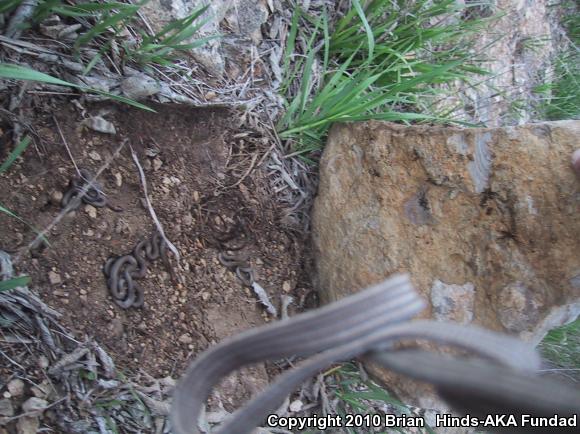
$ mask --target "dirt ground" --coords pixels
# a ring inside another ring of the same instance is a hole
[[[62,324],[76,332],[79,340],[92,335],[111,353],[122,372],[144,371],[153,376],[179,376],[193,356],[225,337],[272,320],[251,291],[218,261],[217,255],[223,248],[215,237],[216,228],[237,228],[233,242],[246,240],[243,249],[256,273],[256,279],[268,292],[274,305],[279,309],[281,294],[292,295],[300,307],[310,290],[303,269],[303,244],[297,234],[279,224],[279,212],[269,192],[265,164],[259,165],[268,149],[256,140],[249,140],[251,133],[236,130],[236,115],[226,109],[195,109],[173,105],[155,105],[156,113],[110,104],[98,104],[87,108],[64,101],[58,101],[29,109],[27,119],[32,119],[43,144],[28,149],[12,168],[0,177],[0,202],[36,228],[45,228],[61,212],[60,195],[77,172],[55,125],[59,124],[76,164],[94,174],[110,158],[112,162],[99,179],[109,203],[123,209],[119,213],[107,207],[95,208],[84,204],[61,220],[48,235],[50,245],[24,252],[16,264],[17,272],[31,275],[33,288],[45,302],[62,313]],[[123,310],[114,303],[109,295],[102,269],[108,257],[130,253],[137,242],[153,233],[154,224],[145,206],[138,171],[131,157],[129,146],[134,148],[144,169],[152,203],[169,239],[174,243],[182,256],[179,269],[174,264],[175,278],[160,260],[153,263],[144,279],[138,281],[145,294],[143,308]],[[268,383],[268,371],[263,364],[226,380],[225,402],[233,402]],[[16,253],[26,247],[36,235],[27,225],[0,213],[0,248]],[[96,132],[82,125],[83,119],[100,114],[115,125],[116,135]],[[127,139],[127,143],[117,157],[112,158],[114,152]],[[0,148],[0,157],[5,158],[8,150]]]

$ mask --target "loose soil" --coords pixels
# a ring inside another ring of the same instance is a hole
[[[216,259],[223,248],[214,236],[218,228],[237,228],[232,242],[247,240],[243,249],[256,273],[256,280],[266,289],[277,308],[282,294],[294,295],[299,305],[309,291],[301,269],[302,245],[298,237],[278,223],[279,212],[269,193],[267,175],[263,165],[246,176],[252,164],[257,167],[268,146],[250,138],[251,132],[236,131],[236,115],[226,109],[195,109],[174,105],[153,105],[157,113],[108,104],[100,104],[85,108],[63,101],[53,106],[36,107],[27,114],[42,140],[42,145],[29,148],[21,159],[0,177],[0,202],[37,228],[48,226],[61,211],[58,192],[64,192],[76,171],[56,127],[54,119],[58,121],[76,164],[95,173],[109,158],[112,162],[99,179],[110,204],[123,209],[119,213],[107,207],[95,209],[83,204],[60,221],[47,236],[50,244],[23,254],[16,266],[18,272],[32,276],[32,287],[45,302],[62,313],[62,323],[77,333],[78,337],[93,336],[109,351],[123,372],[144,371],[154,376],[179,376],[192,357],[225,337],[271,321],[251,291]],[[144,279],[138,281],[145,294],[144,308],[124,310],[115,305],[109,295],[102,269],[107,257],[130,253],[137,242],[153,233],[154,224],[144,204],[142,187],[128,146],[135,150],[144,169],[153,206],[168,236],[183,256],[175,279],[159,260],[153,263]],[[268,372],[263,364],[226,381],[225,403],[237,401],[268,383]],[[26,224],[0,213],[0,248],[15,252],[28,245],[35,235]],[[82,126],[83,119],[100,114],[116,126],[117,135],[99,133]],[[125,139],[126,145],[115,158],[113,153]],[[6,146],[0,153],[5,158],[11,146]]]

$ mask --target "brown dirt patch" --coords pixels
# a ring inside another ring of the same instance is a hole
[[[142,203],[143,195],[137,171],[127,145],[99,179],[110,203],[123,208],[122,213],[101,207],[94,218],[84,204],[57,224],[49,236],[50,247],[25,254],[17,265],[18,271],[32,276],[32,286],[45,302],[64,314],[61,322],[80,336],[92,335],[111,353],[122,370],[131,371],[142,369],[154,376],[178,376],[192,356],[228,336],[269,320],[251,292],[216,259],[221,248],[212,241],[213,222],[240,223],[239,237],[246,236],[249,240],[244,248],[257,275],[257,280],[269,293],[274,304],[278,307],[283,288],[301,296],[305,293],[301,271],[301,244],[278,224],[278,211],[268,195],[265,170],[255,170],[238,185],[233,186],[247,170],[252,160],[259,161],[268,146],[261,149],[259,140],[247,140],[248,133],[235,131],[236,117],[226,109],[201,110],[172,105],[156,105],[157,114],[113,105],[95,105],[84,112],[70,104],[35,111],[35,126],[44,143],[37,151],[30,147],[22,159],[0,178],[0,202],[39,229],[48,225],[62,209],[54,198],[55,192],[64,192],[75,170],[55,126],[52,115],[58,120],[77,164],[95,173],[125,138],[134,147],[145,170],[152,203],[167,234],[182,254],[182,283],[175,282],[159,260],[152,264],[146,277],[138,282],[145,292],[145,306],[140,309],[122,310],[114,304],[108,293],[101,267],[109,256],[129,253],[138,241],[152,233],[154,224]],[[14,251],[27,245],[35,236],[25,224],[0,213],[0,248]],[[84,117],[101,114],[115,125],[118,134],[109,136],[79,126]],[[254,384],[266,384],[264,367],[253,370]],[[236,384],[246,390],[251,389],[241,378]]]

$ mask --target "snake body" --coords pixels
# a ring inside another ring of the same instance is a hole
[[[142,288],[136,284],[134,280],[145,277],[149,264],[157,259],[162,258],[165,264],[169,265],[167,254],[167,245],[159,233],[155,232],[151,237],[139,241],[131,253],[122,256],[110,257],[105,263],[103,270],[111,296],[117,305],[124,309],[132,307],[138,308],[144,305],[144,296]]]
[[[79,176],[71,178],[67,189],[64,193],[61,202],[61,207],[65,208],[69,207],[72,211],[79,207],[81,202],[99,208],[105,207],[106,206],[117,212],[122,211],[123,210],[108,203],[106,196],[103,194],[102,187],[97,181],[93,180],[91,185],[87,187],[88,181],[94,178],[89,171],[83,168],[79,168]]]
[[[223,265],[229,270],[235,273],[239,280],[246,286],[251,287],[255,280],[254,272],[252,267],[248,263],[245,259],[237,255],[226,252],[220,252],[218,255],[218,261]]]

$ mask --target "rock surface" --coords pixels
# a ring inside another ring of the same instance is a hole
[[[244,47],[249,48],[253,44],[257,44],[261,39],[260,27],[268,19],[269,11],[265,0],[151,0],[142,9],[155,32],[159,31],[166,25],[175,20],[184,18],[199,8],[207,5],[209,7],[198,20],[208,20],[193,38],[200,38],[220,34],[220,23],[224,22],[238,37],[236,41],[239,50],[243,51]],[[211,73],[220,76],[226,71],[226,61],[238,60],[225,55],[221,39],[213,39],[202,47],[192,50],[193,57]]]
[[[481,123],[488,127],[523,124],[537,119],[541,116],[536,110],[538,95],[535,90],[536,86],[552,81],[555,74],[552,63],[557,54],[569,43],[562,25],[562,15],[566,13],[561,1],[558,8],[551,0],[498,0],[478,2],[479,6],[473,6],[475,2],[467,0],[456,0],[460,4],[472,4],[466,19],[488,18],[497,15],[478,36],[473,48],[475,52],[481,53],[485,60],[478,66],[493,72],[487,79],[483,79],[479,86],[458,82],[451,86],[456,91],[451,93],[439,103],[442,107],[453,108],[459,103],[462,107],[459,111],[462,120],[475,123]],[[500,39],[496,35],[504,35]]]
[[[431,305],[423,316],[466,323],[472,322],[494,330],[505,331],[537,343],[552,328],[573,320],[580,312],[580,179],[572,169],[570,158],[578,142],[580,121],[564,121],[499,129],[461,129],[437,127],[408,127],[378,122],[336,125],[331,131],[321,164],[321,180],[313,214],[314,243],[318,284],[322,301],[336,300],[379,281],[395,272],[409,272],[415,286]]]

